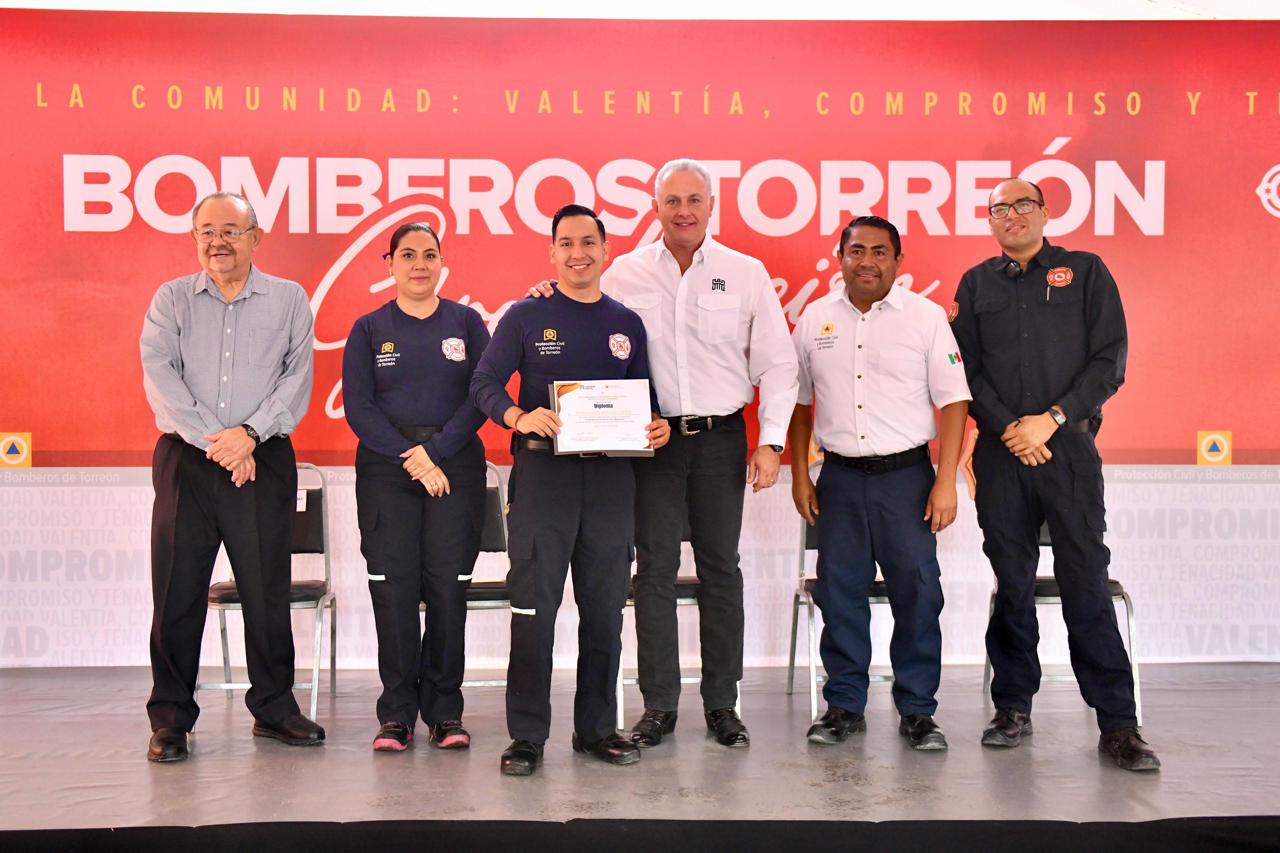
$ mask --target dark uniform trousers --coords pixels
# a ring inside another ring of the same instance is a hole
[[[292,519],[296,504],[297,477],[294,451],[288,437],[268,438],[254,452],[257,479],[236,488],[228,471],[206,458],[204,451],[171,434],[159,438],[153,456],[152,580],[154,611],[150,642],[153,688],[147,707],[152,728],[192,729],[200,712],[194,697],[212,571],[220,543],[226,548],[242,603],[248,674],[251,684],[245,702],[255,718],[274,723],[300,711],[292,692],[294,677],[294,649],[289,606]]]
[[[828,676],[823,692],[828,705],[860,713],[866,706],[871,654],[869,590],[879,565],[886,585],[894,622],[890,651],[894,675],[893,698],[900,715],[933,714],[938,706],[934,697],[940,681],[942,643],[939,616],[944,603],[936,551],[936,539],[923,515],[936,474],[927,458],[914,465],[883,473],[870,473],[829,461],[824,464],[816,486],[820,513],[817,518],[819,545],[815,599],[823,614],[820,654]]]
[[[586,740],[596,740],[615,732],[616,686],[621,648],[622,611],[626,602],[633,549],[635,485],[630,458],[562,456],[522,449],[516,451],[510,484],[508,585],[512,604],[511,644],[506,699],[509,736],[541,744],[548,739],[551,717],[550,688],[556,618],[570,567],[579,618],[577,675],[573,729]]]
[[[411,479],[401,465],[359,445],[356,458],[357,513],[378,642],[378,663],[383,689],[375,707],[380,723],[399,722],[413,730],[418,715],[429,725],[462,718],[463,700],[461,689],[465,665],[466,592],[478,554],[483,520],[486,482],[485,456],[480,441],[475,437],[457,453],[439,465],[450,482],[450,494],[432,498],[421,483]],[[419,603],[426,603],[425,632],[420,625]]]
[[[995,706],[1029,713],[1042,676],[1037,651],[1039,636],[1034,601],[1034,587],[1039,555],[1039,527],[1046,520],[1053,544],[1054,574],[1060,589],[1072,665],[1085,702],[1097,712],[1098,725],[1104,733],[1137,724],[1131,668],[1119,633],[1113,602],[1107,589],[1110,552],[1103,542],[1105,523],[1101,463],[1092,434],[1061,430],[1047,442],[1053,457],[1047,465],[1025,466],[1009,452],[996,434],[982,433],[974,453],[977,516],[984,533],[984,548],[997,578],[996,602],[985,639],[993,670],[992,699]]]
[[[743,583],[738,554],[746,479],[746,429],[740,415],[712,430],[685,437],[674,427],[669,443],[656,451],[654,458],[637,463],[636,541],[637,571],[635,586],[639,681],[646,709],[677,710],[681,687],[675,583],[679,568],[682,533],[688,525],[700,589],[698,599],[702,671],[701,696],[707,710],[735,706],[742,673],[744,616]]]

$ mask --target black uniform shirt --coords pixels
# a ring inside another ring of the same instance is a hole
[[[435,313],[423,320],[407,315],[393,300],[356,321],[347,340],[343,362],[343,397],[346,419],[363,444],[392,461],[401,461],[399,454],[417,444],[398,432],[398,425],[435,426],[443,428],[422,445],[436,464],[454,455],[472,439],[485,418],[469,401],[470,378],[490,338],[481,316],[473,308],[442,298]]]
[[[1116,283],[1098,255],[1051,246],[1046,239],[1040,251],[1015,279],[1008,275],[1012,261],[1003,255],[983,262],[964,273],[956,294],[958,313],[951,324],[964,362],[973,399],[970,409],[982,432],[1000,434],[1020,416],[1044,413],[1054,404],[1060,405],[1069,422],[1092,419],[1095,432],[1101,421],[1101,407],[1123,384],[1127,352],[1126,323]]]
[[[554,381],[617,379],[649,379],[646,333],[640,317],[621,303],[603,294],[598,302],[582,303],[557,293],[549,298],[528,297],[512,305],[495,328],[493,339],[476,369],[471,385],[472,400],[479,409],[503,427],[503,414],[514,404],[504,386],[517,369],[520,374],[519,407],[527,412],[539,407],[551,408],[549,386]],[[651,409],[657,411],[656,396],[650,383]]]

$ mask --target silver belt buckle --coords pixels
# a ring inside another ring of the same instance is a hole
[[[706,419],[701,416],[681,416],[679,423],[681,435],[686,437],[695,435],[700,433],[703,429],[690,429],[688,425],[692,421],[702,421]]]

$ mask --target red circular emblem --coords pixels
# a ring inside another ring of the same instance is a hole
[[[1064,287],[1071,284],[1073,280],[1073,273],[1071,269],[1067,267],[1057,267],[1049,270],[1047,274],[1047,284],[1053,287]]]
[[[442,339],[442,351],[446,359],[457,362],[466,361],[466,356],[465,341],[459,338],[453,337]]]
[[[609,342],[610,350],[613,356],[619,359],[624,360],[630,357],[631,351],[631,342],[626,334],[616,333],[609,336]]]

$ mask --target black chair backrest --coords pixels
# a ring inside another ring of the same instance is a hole
[[[321,554],[325,553],[323,491],[318,488],[301,489],[305,497],[303,508],[293,513],[291,552],[295,554]]]
[[[507,550],[507,541],[503,521],[503,516],[505,509],[500,498],[498,486],[494,485],[489,485],[486,490],[484,520],[480,541],[480,550],[484,552],[503,552]]]
[[[1044,521],[1039,530],[1039,539],[1038,543],[1040,546],[1047,547],[1052,545],[1052,542],[1047,521]]]

